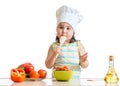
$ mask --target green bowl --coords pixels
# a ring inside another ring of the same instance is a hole
[[[63,81],[67,81],[71,79],[72,77],[73,72],[71,71],[58,71],[54,70],[53,73],[53,74],[56,79],[56,80]]]

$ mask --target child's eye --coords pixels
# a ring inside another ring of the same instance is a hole
[[[67,30],[71,30],[71,27],[67,27]]]
[[[70,30],[69,26],[67,29],[68,30]]]
[[[59,27],[60,29],[64,29],[64,27]]]

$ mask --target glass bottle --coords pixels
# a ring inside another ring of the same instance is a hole
[[[104,76],[104,81],[109,84],[110,83],[116,83],[120,80],[119,79],[115,70],[114,65],[114,57],[113,56],[109,56],[109,66],[108,71],[105,77]]]

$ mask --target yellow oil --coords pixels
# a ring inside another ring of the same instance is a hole
[[[110,70],[106,75],[104,79],[106,83],[118,83],[119,79],[116,73],[114,72],[116,71],[112,72],[114,71],[110,72]]]
[[[112,65],[109,65],[109,68],[107,73],[105,77],[104,76],[104,81],[107,83],[118,83],[119,79],[116,72],[115,71],[114,65],[110,66]],[[111,61],[110,59],[109,61]],[[112,64],[113,64],[113,63],[112,62]]]

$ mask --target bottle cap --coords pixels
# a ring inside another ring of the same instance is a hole
[[[114,59],[114,58],[111,54],[109,57],[110,62],[111,61],[115,60]]]

